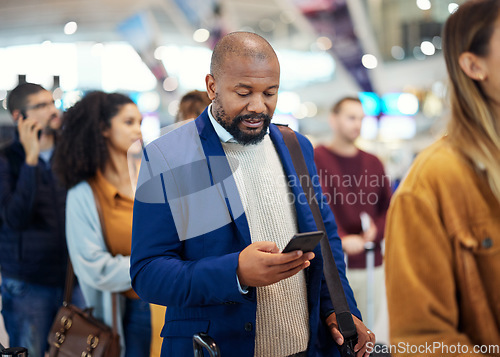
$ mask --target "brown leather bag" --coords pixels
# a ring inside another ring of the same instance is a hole
[[[65,286],[65,290],[63,306],[59,310],[52,326],[48,337],[49,349],[49,357],[120,357],[120,339],[117,330],[117,301],[118,297],[117,293],[112,293],[112,309],[113,319],[112,328],[92,316],[92,308],[88,308],[83,310],[71,304],[75,275],[69,258]],[[96,205],[102,229],[103,237],[106,245],[110,250],[106,240],[106,235],[101,206],[95,192],[93,191]]]
[[[71,299],[71,295],[74,279],[74,273],[70,262],[68,262],[68,269],[66,281],[65,297],[63,305],[59,310],[56,316],[48,337],[49,349],[49,357],[120,357],[120,339],[117,332],[116,309],[116,293],[112,293],[113,315],[113,326],[112,328],[103,323],[92,316],[92,308],[83,310],[70,303]]]

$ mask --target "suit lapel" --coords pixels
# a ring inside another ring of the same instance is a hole
[[[208,107],[195,121],[210,172],[211,180],[211,185],[219,184],[223,192],[226,205],[236,227],[238,236],[242,241],[245,247],[251,243],[251,238],[247,219],[242,207],[241,200],[237,191],[237,187],[220,140],[212,125],[208,116]]]

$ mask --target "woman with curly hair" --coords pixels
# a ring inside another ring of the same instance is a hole
[[[405,355],[417,351],[419,356],[500,356],[500,219],[500,0],[471,0],[462,4],[449,18],[444,26],[443,51],[450,81],[451,117],[447,135],[420,154],[393,198],[389,212],[386,230],[386,259],[387,291],[392,343],[412,347],[396,355]]]
[[[151,326],[149,305],[141,300],[132,289],[129,271],[130,261],[133,203],[133,184],[135,180],[130,173],[129,157],[140,152],[141,128],[142,117],[137,107],[131,99],[124,95],[116,93],[109,94],[97,91],[88,94],[65,113],[62,136],[54,156],[54,165],[56,171],[68,189],[66,213],[66,229],[69,254],[88,306],[93,307],[95,316],[111,326],[113,321],[112,310],[112,292],[118,292],[118,327],[122,343],[122,356],[133,357],[149,356],[151,336]],[[97,207],[101,208],[101,219]]]

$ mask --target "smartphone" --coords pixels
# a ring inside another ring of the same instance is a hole
[[[22,120],[25,120],[27,117],[26,111],[24,109],[20,111],[22,118]],[[40,140],[42,132],[42,130],[40,130],[37,132],[37,136],[38,140]]]
[[[314,250],[314,249],[323,237],[325,235],[323,231],[317,231],[313,232],[300,233],[295,234],[284,249],[283,249],[282,253],[286,253],[297,250],[300,250],[304,252],[309,252]]]

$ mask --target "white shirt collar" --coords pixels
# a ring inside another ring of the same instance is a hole
[[[227,142],[233,142],[233,143],[237,142],[231,134],[219,124],[213,116],[212,113],[212,104],[210,104],[208,108],[208,115],[211,122],[217,134],[221,141],[222,142],[226,143]]]

